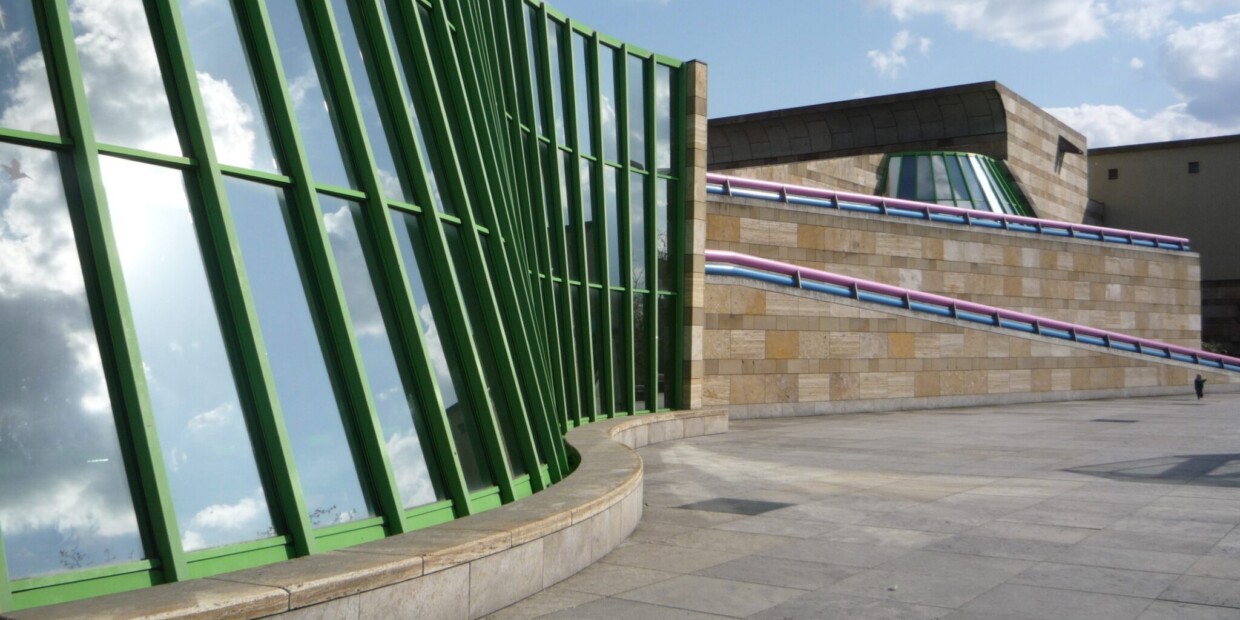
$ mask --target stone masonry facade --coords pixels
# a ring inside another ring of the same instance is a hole
[[[930,315],[858,302],[821,293],[723,276],[708,276],[706,295],[704,406],[730,405],[733,418],[943,407],[1190,392],[1193,375],[1200,372],[1214,385],[1240,381],[1235,373],[1212,372],[1187,364],[1161,362],[1142,356],[985,326],[968,327]]]
[[[729,250],[907,288],[1196,348],[1200,347],[1201,309],[1198,256],[1190,252],[1167,251],[926,222],[760,200],[711,195],[708,202],[707,244],[710,249]]]

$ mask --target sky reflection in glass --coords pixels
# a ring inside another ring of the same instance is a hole
[[[239,242],[275,386],[312,526],[321,527],[374,515],[367,488],[359,473],[360,465],[348,439],[352,431],[345,419],[348,405],[329,368],[329,360],[319,328],[322,323],[314,318],[311,297],[305,283],[310,277],[300,259],[292,231],[290,207],[282,189],[228,177],[225,184],[233,212]]]
[[[142,0],[71,0],[69,4],[71,21],[84,84],[96,137],[98,142],[180,156],[182,152]]]
[[[0,159],[18,161],[31,176],[0,185],[0,326],[4,355],[0,357],[0,523],[10,580],[145,558],[114,420],[114,413],[88,303],[75,238],[61,181],[61,169],[53,152],[0,144]]]
[[[302,21],[302,12],[297,9],[301,3],[293,0],[274,0],[267,3],[273,30],[304,148],[315,182],[355,189],[355,176],[349,159],[345,156],[342,136],[339,131],[336,106],[324,86],[330,83],[312,52]]]
[[[258,472],[256,457],[221,330],[187,200],[183,175],[174,170],[104,156],[100,160],[117,247],[139,344],[147,384],[185,550],[194,550],[271,536],[275,533]]]
[[[195,66],[196,75],[217,158],[221,164],[274,173],[280,173],[280,167],[274,156],[273,142],[263,106],[260,102],[255,80],[241,40],[236,17],[229,2],[204,2],[200,0],[180,0],[180,5]]]
[[[401,371],[397,359],[398,353],[389,334],[368,264],[376,260],[372,253],[365,250],[359,230],[365,230],[361,207],[358,203],[320,194],[319,198],[324,224],[339,274],[353,328],[387,447],[388,454],[404,506],[408,508],[434,502],[444,497],[426,456],[430,450],[424,419],[418,404],[412,377]]]
[[[32,8],[31,0],[17,0],[3,3],[3,20],[0,20],[0,40],[3,44],[3,50],[0,54],[0,127],[49,134],[59,134],[58,123],[49,85],[47,69],[41,46],[39,33]]]

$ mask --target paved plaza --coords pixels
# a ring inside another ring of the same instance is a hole
[[[644,517],[629,540],[599,562],[543,592],[490,616],[496,620],[539,617],[571,619],[824,618],[889,619],[1240,619],[1240,413],[1240,394],[1209,394],[1198,402],[1187,387],[1183,396],[733,422],[730,434],[669,442],[639,450],[646,464]]]

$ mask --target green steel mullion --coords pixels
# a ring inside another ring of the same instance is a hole
[[[596,254],[601,260],[597,266],[601,287],[599,298],[601,323],[600,327],[602,347],[603,370],[601,374],[601,399],[604,409],[598,413],[609,418],[614,417],[614,357],[613,353],[609,263],[610,257],[608,252],[605,172],[606,168],[601,116],[602,110],[600,38],[597,31],[590,36],[587,55],[593,62],[594,70],[587,73],[593,93],[591,111],[594,122],[590,124],[597,156],[593,162],[595,167],[591,177],[598,176],[597,187],[602,190],[592,195],[595,206],[596,247],[601,249]],[[617,186],[617,203],[619,200],[619,190]]]
[[[561,267],[562,283],[559,297],[556,301],[560,309],[559,316],[561,334],[572,334],[576,332],[573,327],[570,276],[562,216],[564,197],[560,190],[568,184],[560,182],[560,163],[562,156],[556,144],[554,109],[553,99],[556,95],[556,85],[552,83],[550,51],[548,45],[546,5],[541,5],[537,14],[536,32],[530,33],[536,46],[540,47],[542,62],[535,67],[537,75],[530,77],[542,84],[544,126],[549,127],[550,151],[554,160],[544,174],[556,199],[548,212],[552,213],[550,230],[554,231],[549,248],[554,254],[554,259]],[[579,385],[575,349],[568,338],[561,340],[561,354],[564,363],[565,407],[562,415],[567,419],[573,419],[579,424],[581,420],[579,401]]]
[[[403,361],[409,364],[418,387],[417,398],[429,427],[432,443],[446,449],[431,451],[459,517],[476,512],[459,460],[459,456],[434,371],[429,362],[429,351],[404,270],[388,209],[382,203],[364,202],[371,227],[369,238],[374,244],[386,291],[393,303],[391,307],[396,317],[397,337],[402,345]],[[380,0],[355,0],[370,47],[367,59],[375,64],[376,71],[381,77],[378,97],[383,98],[383,110],[405,110],[409,100],[402,90],[395,55],[400,51],[389,49]],[[422,211],[424,218],[433,212],[428,173],[430,163],[422,160],[412,119],[408,114],[391,114],[389,120],[394,123],[393,136],[418,202],[425,206]]]
[[[661,180],[658,176],[657,151],[657,116],[656,111],[657,99],[655,91],[659,65],[652,59],[642,61],[649,64],[644,73],[644,93],[646,165],[648,172],[644,207],[645,211],[646,261],[647,287],[650,291],[646,304],[646,324],[647,364],[646,391],[647,409],[652,412],[657,410],[659,355],[658,327],[660,318],[659,314],[658,293],[660,289],[658,261],[656,208]]]
[[[686,159],[687,141],[687,82],[691,78],[685,64],[674,69],[672,84],[671,141],[672,170],[677,173],[678,180],[675,185],[676,192],[669,192],[669,215],[671,223],[669,234],[670,253],[674,267],[673,283],[676,294],[671,304],[674,310],[673,345],[676,354],[673,360],[673,375],[668,378],[670,408],[677,409],[687,407],[684,380],[686,354],[685,349],[685,300],[691,292],[686,289],[685,221],[685,193],[690,177]]]
[[[240,254],[233,221],[218,161],[215,154],[185,32],[179,5],[170,0],[147,0],[160,27],[154,29],[157,46],[166,49],[184,117],[183,134],[189,153],[200,164],[191,170],[197,181],[198,196],[190,200],[199,234],[207,240],[203,244],[207,271],[215,289],[223,292],[223,305],[228,308],[223,321],[230,347],[240,359],[245,378],[241,393],[253,408],[254,418],[248,422],[257,426],[256,436],[268,457],[260,462],[260,469],[275,488],[267,490],[275,499],[281,524],[287,527],[295,553],[302,554],[310,552],[304,542],[312,537],[305,520],[296,517],[306,512],[301,496],[293,491],[299,484],[283,418],[276,398],[274,385]]]
[[[121,395],[111,394],[121,443],[132,442],[143,510],[151,529],[148,541],[153,545],[166,581],[182,580],[188,576],[188,565],[182,548],[170,487],[163,461],[128,298],[112,229],[99,165],[98,152],[66,1],[40,3],[48,30],[48,43],[54,88],[60,92],[64,105],[65,133],[74,146],[70,151],[85,217],[90,259],[98,280],[107,346],[100,346],[107,367],[116,367],[115,377]]]
[[[306,219],[314,219],[315,225],[310,231],[311,245],[323,250],[319,257],[326,269],[320,273],[331,278],[320,281],[330,299],[326,307],[336,328],[336,345],[352,406],[349,412],[356,426],[359,446],[362,450],[381,513],[387,517],[387,525],[389,533],[402,533],[407,530],[398,484],[389,458],[383,431],[373,399],[342,287],[320,211],[316,208]],[[334,87],[337,112],[347,154],[354,162],[360,188],[368,197],[362,201],[368,229],[376,219],[387,220],[382,197],[382,187],[345,57],[346,52],[338,33],[339,25],[327,0],[304,0],[309,10],[329,79],[328,89]],[[388,301],[380,296],[380,305]]]
[[[524,427],[527,435],[547,448],[543,453],[550,455],[549,470],[557,480],[567,473],[567,463],[558,434],[554,434],[546,417],[549,410],[538,376],[528,364],[520,364],[520,371],[524,376],[524,384],[530,386],[532,402],[536,409],[529,417],[522,415],[517,426]],[[533,350],[530,346],[525,328],[525,322],[516,292],[516,282],[525,280],[521,278],[513,278],[515,273],[502,245],[497,239],[491,246],[492,264],[498,265],[496,277],[504,277],[509,281],[497,291],[491,284],[491,279],[487,278],[488,288],[503,306],[504,315],[516,319],[509,323],[516,332],[507,335],[517,337],[515,344],[526,358],[532,361]],[[493,221],[495,230],[500,230],[500,223],[493,200],[490,205],[481,205],[483,214]],[[510,350],[514,343],[505,336],[505,358],[510,369],[515,366]],[[466,85],[475,85],[474,93],[479,92],[476,71],[466,71]],[[465,100],[467,109],[482,109],[482,103],[476,98]],[[513,394],[517,402],[522,402],[522,390],[514,380]],[[498,106],[491,106],[492,115],[482,114],[484,122],[493,116],[498,117]],[[536,471],[542,472],[535,453],[530,452]],[[493,159],[500,159],[493,149],[487,148],[482,153],[491,155]],[[466,38],[466,57],[473,57],[469,50],[469,42]],[[459,58],[457,67],[475,68],[466,62],[463,66]],[[537,428],[528,427],[531,416]],[[467,118],[472,119],[480,115],[469,114]],[[477,157],[470,162],[477,166]],[[505,323],[497,322],[501,329]],[[462,21],[467,22],[468,18],[463,16]]]
[[[624,363],[627,368],[625,375],[626,384],[620,387],[625,390],[624,401],[628,413],[635,413],[635,333],[633,321],[634,307],[634,284],[632,276],[631,204],[632,162],[631,154],[628,85],[629,49],[627,44],[619,48],[620,61],[615,69],[617,94],[618,149],[622,164],[621,173],[623,177],[620,181],[617,201],[619,206],[619,246],[621,258],[621,283],[625,305],[622,319],[624,332]]]
[[[483,415],[474,415],[504,502],[514,500],[513,476],[508,463],[506,447],[500,437],[501,430],[491,400],[487,395],[485,377],[469,324],[465,317],[465,308],[452,260],[448,252],[443,220],[435,212],[428,212],[424,219],[427,229],[427,248],[434,264],[440,292],[447,303],[452,339],[466,367],[466,381],[477,412]],[[403,21],[412,28],[406,31],[412,43],[424,53],[412,55],[431,117],[424,120],[435,129],[440,147],[444,152],[440,164],[448,167],[447,185],[461,213],[469,213],[468,195],[456,156],[457,150],[439,79],[431,65],[432,43],[447,46],[445,39],[431,40],[426,31],[419,11],[397,4],[404,9]],[[445,49],[436,49],[441,63]],[[437,12],[431,11],[432,21]]]
[[[336,368],[328,369],[346,382],[346,401],[351,409],[357,406],[355,382],[361,380],[353,373],[344,373],[341,346],[347,344],[353,354],[351,343],[342,342],[342,335],[347,338],[352,332],[341,330],[341,322],[347,328],[348,316],[341,314],[343,298],[335,283],[338,279],[327,248],[312,178],[294,113],[294,109],[265,4],[244,2],[234,5],[251,33],[258,62],[253,70],[262,78],[257,79],[274,111],[272,123],[278,157],[285,163],[286,171],[293,184],[288,187],[296,231],[295,251],[308,260],[313,274],[306,280],[313,286],[312,294],[318,317],[327,320],[328,336],[335,353]],[[320,551],[307,511],[303,509],[297,516],[304,522],[301,526],[307,534],[306,545],[309,553]],[[289,469],[295,473],[295,464],[290,458]],[[294,490],[301,499],[301,489],[299,484]],[[309,243],[312,238],[319,243]]]
[[[531,427],[524,396],[517,378],[509,337],[500,316],[500,303],[509,311],[517,311],[511,284],[498,295],[491,277],[500,277],[490,269],[475,228],[478,223],[474,210],[482,212],[495,232],[495,243],[498,248],[499,227],[493,208],[494,195],[488,182],[488,168],[481,158],[493,154],[489,140],[485,145],[478,139],[479,131],[474,121],[483,106],[478,97],[470,97],[469,92],[482,95],[474,66],[466,61],[474,56],[467,36],[462,36],[465,62],[457,54],[460,46],[451,47],[453,61],[450,66],[456,73],[448,84],[452,97],[465,112],[461,117],[464,138],[469,143],[465,153],[470,176],[482,184],[470,209],[466,209],[463,215],[465,249],[468,257],[482,277],[474,279],[483,288],[475,293],[482,298],[484,307],[479,309],[490,333],[484,336],[492,338],[503,385],[498,387],[506,392],[512,410],[496,414],[509,416],[514,431],[519,433],[518,443],[522,448],[522,455],[536,491],[545,486],[534,444],[534,431]],[[499,252],[496,266],[499,273],[509,274],[506,256]],[[458,13],[459,32],[466,33],[466,18]],[[439,19],[440,36],[451,36],[446,30],[446,19]],[[553,448],[550,453],[554,462],[557,451]]]
[[[568,185],[574,189],[569,208],[574,211],[574,230],[570,232],[576,239],[576,255],[567,258],[577,263],[581,284],[577,289],[577,324],[585,337],[578,337],[579,375],[576,379],[583,392],[589,385],[589,394],[581,393],[579,418],[583,421],[593,421],[597,419],[593,389],[594,366],[592,334],[592,321],[589,310],[589,268],[586,249],[586,237],[584,225],[584,206],[581,199],[580,156],[581,152],[576,100],[577,92],[575,63],[572,25],[569,21],[565,26],[566,37],[561,39],[561,76],[567,86],[565,94],[566,136],[570,142],[574,164],[571,169],[566,171],[574,182]],[[589,195],[595,196],[593,189]]]

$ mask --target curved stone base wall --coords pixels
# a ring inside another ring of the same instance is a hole
[[[536,593],[580,571],[618,546],[635,528],[642,517],[642,462],[633,449],[667,440],[727,432],[727,411],[717,409],[673,412],[603,421],[572,430],[565,439],[580,455],[580,466],[561,483],[523,500],[450,523],[341,550],[219,576],[58,605],[7,613],[4,619],[231,618],[252,618],[279,615],[292,618],[409,618],[468,619],[481,617]]]

